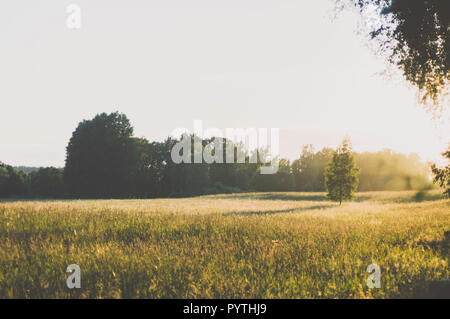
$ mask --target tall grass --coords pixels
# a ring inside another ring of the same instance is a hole
[[[428,194],[420,202],[414,199],[414,192],[359,193],[357,201],[339,206],[326,200],[323,193],[279,193],[220,195],[181,199],[65,201],[25,201],[0,203],[0,298],[373,298],[413,297],[420,290],[426,289],[430,282],[449,279],[449,252],[444,233],[450,229],[450,203],[435,193]],[[66,285],[66,266],[76,263],[81,267],[81,289],[68,289]],[[374,262],[381,267],[381,289],[368,289],[366,267]]]

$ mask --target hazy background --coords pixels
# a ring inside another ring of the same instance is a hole
[[[135,128],[135,135],[161,141],[177,127],[192,129],[194,119],[202,119],[204,127],[281,127],[281,155],[292,159],[300,155],[301,145],[334,146],[347,134],[351,136],[355,151],[375,151],[387,147],[403,153],[416,152],[425,160],[437,160],[450,136],[448,128],[436,122],[415,101],[415,93],[399,77],[389,80],[378,74],[386,69],[386,64],[372,53],[361,36],[356,35],[358,16],[345,12],[333,20],[333,0],[308,1],[270,0],[174,0],[66,1],[56,0],[26,1],[17,0],[0,3],[0,160],[11,165],[64,166],[66,145],[79,120],[91,118],[98,113],[119,110],[128,116]],[[82,10],[82,28],[74,31],[66,27],[66,7],[71,3],[79,4]]]

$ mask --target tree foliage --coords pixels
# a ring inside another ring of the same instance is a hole
[[[327,195],[332,201],[337,201],[341,204],[344,201],[351,200],[358,186],[358,175],[360,170],[356,166],[349,139],[344,139],[342,143],[332,155],[331,160],[328,165],[325,172],[325,183],[328,194]]]
[[[123,197],[129,195],[129,191],[133,189],[131,178],[136,165],[136,153],[134,148],[136,145],[131,138],[133,133],[133,129],[127,117],[123,114],[117,112],[109,114],[103,113],[96,116],[91,120],[83,120],[74,131],[67,147],[66,164],[64,172],[64,177],[70,192],[77,197]]]
[[[42,198],[61,198],[65,196],[65,188],[63,178],[63,169],[60,169],[52,167],[48,167],[46,168],[41,168],[36,171],[32,171],[30,174],[30,188],[32,195]]]
[[[373,191],[390,190],[394,191],[418,189],[423,189],[431,186],[429,177],[430,169],[428,165],[421,161],[417,154],[412,153],[408,155],[393,152],[388,149],[377,152],[373,152],[355,153],[355,158],[356,164],[360,169],[359,182],[358,191]]]
[[[23,171],[19,171],[10,166],[0,162],[0,197],[21,197],[27,194],[28,190],[26,182],[26,175]]]
[[[260,166],[254,176],[253,185],[256,191],[279,191],[277,192],[286,191],[292,191],[294,188],[294,178],[292,174],[289,160],[285,159],[280,159],[279,163],[279,167],[278,171],[274,174],[265,174],[267,175],[260,174]]]
[[[292,171],[294,176],[295,190],[300,191],[313,191],[317,192],[326,190],[324,178],[324,174],[326,166],[330,160],[333,152],[331,148],[323,148],[321,151],[315,152],[313,145],[305,145],[303,148],[299,159],[292,162]]]
[[[45,198],[144,198],[194,196],[202,194],[233,193],[248,191],[307,191],[322,192],[327,190],[325,176],[328,163],[340,153],[326,147],[316,152],[311,144],[303,147],[300,157],[292,162],[286,159],[279,159],[279,170],[274,174],[260,174],[267,150],[260,149],[246,152],[242,144],[235,144],[223,138],[223,163],[194,163],[194,145],[196,141],[200,144],[202,152],[213,142],[212,138],[203,140],[193,135],[186,137],[191,139],[191,163],[173,163],[171,156],[171,150],[181,140],[170,137],[161,142],[150,142],[146,139],[133,137],[133,128],[125,115],[117,113],[108,114],[102,113],[89,120],[80,122],[73,134],[67,147],[66,167],[64,169],[51,167],[44,168],[12,167],[0,162],[0,197],[22,197],[26,196]],[[358,191],[423,189],[430,186],[429,169],[416,155],[403,155],[386,150],[379,152],[351,153],[360,169]],[[234,152],[234,163],[226,163],[228,142]],[[237,163],[238,154],[243,154],[243,163]],[[216,156],[216,149],[212,148],[211,154]]]
[[[443,193],[449,197],[450,197],[450,145],[447,150],[447,151],[442,154],[449,162],[446,166],[447,167],[440,168],[436,165],[432,163],[432,171],[434,175],[434,183],[438,184],[443,190]]]
[[[449,36],[450,28],[450,11],[448,1],[444,0],[335,0],[340,4],[350,4],[358,9],[367,19],[371,37],[379,42],[380,53],[387,53],[389,61],[401,69],[406,79],[418,88],[421,95],[421,100],[431,111],[439,113],[448,102],[448,90],[450,78],[449,66],[450,62],[450,40]],[[373,19],[374,15],[378,18]]]

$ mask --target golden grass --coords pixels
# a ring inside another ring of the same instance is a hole
[[[437,192],[431,192],[420,202],[413,201],[414,192],[373,192],[358,194],[356,201],[339,205],[326,200],[323,193],[253,193],[208,196],[180,199],[52,201],[21,201],[0,203],[0,298],[365,298],[413,297],[420,290],[425,290],[430,282],[449,279],[448,245],[444,233],[450,230],[450,201],[442,198]],[[82,288],[69,290],[66,286],[66,266],[74,263],[81,267]],[[374,262],[381,267],[381,289],[368,289],[366,267]]]

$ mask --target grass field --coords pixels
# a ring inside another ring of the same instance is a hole
[[[13,201],[0,203],[0,298],[374,298],[413,297],[428,291],[431,283],[450,279],[449,243],[444,232],[450,231],[450,201],[442,198],[437,192],[428,193],[422,201],[414,201],[414,192],[374,192],[358,194],[356,201],[339,205],[326,200],[323,193],[261,193],[208,196],[180,199],[64,201]],[[381,289],[368,289],[366,284],[368,264],[377,263],[381,268]],[[75,263],[81,267],[81,289],[66,288],[67,266]]]

